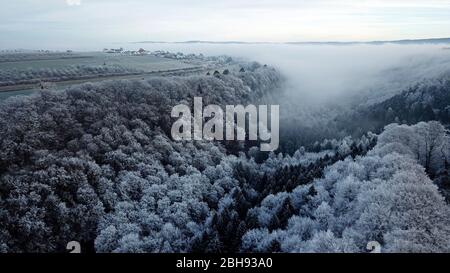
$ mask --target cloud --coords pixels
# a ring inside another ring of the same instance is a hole
[[[77,6],[81,5],[81,0],[66,0],[67,5],[72,6]]]

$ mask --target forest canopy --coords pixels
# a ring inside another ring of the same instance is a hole
[[[194,141],[177,142],[170,138],[172,106],[181,103],[192,106],[193,97],[202,96],[206,103],[219,105],[253,103],[279,95],[284,78],[273,68],[252,63],[243,66],[240,72],[203,76],[175,77],[156,77],[146,80],[125,80],[83,84],[56,91],[43,91],[31,96],[11,98],[0,104],[0,252],[64,252],[67,242],[78,240],[86,252],[215,252],[223,253],[246,252],[365,252],[368,241],[378,241],[385,252],[449,252],[450,241],[449,208],[445,198],[450,186],[448,179],[449,137],[447,130],[439,121],[420,122],[416,124],[385,123],[379,135],[370,132],[334,139],[321,139],[312,147],[293,146],[288,152],[262,153],[250,143]]]

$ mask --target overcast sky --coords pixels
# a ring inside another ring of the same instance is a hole
[[[146,40],[163,41],[205,40],[223,41],[227,40],[280,42],[289,41],[338,41],[361,40],[384,40],[412,38],[450,37],[450,0],[361,0],[355,1],[341,0],[166,0],[1,0],[0,19],[0,48],[25,48],[54,46],[102,45]]]

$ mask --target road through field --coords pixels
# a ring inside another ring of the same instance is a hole
[[[81,79],[64,81],[52,82],[52,89],[56,89],[69,86],[76,84],[80,84],[88,82],[98,82],[108,80],[114,80],[137,79],[146,79],[150,77],[161,76],[181,76],[186,75],[197,74],[202,73],[208,71],[203,67],[198,66],[196,67],[185,68],[179,69],[174,69],[162,71],[157,71],[142,73],[136,73],[125,75],[120,75],[97,77],[89,77]],[[27,95],[39,90],[40,90],[39,84],[25,84],[21,85],[8,86],[0,87],[0,100],[3,100],[9,97],[17,95]]]

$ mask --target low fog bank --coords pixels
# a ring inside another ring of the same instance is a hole
[[[373,45],[323,45],[239,44],[218,45],[214,44],[139,44],[149,50],[163,50],[210,55],[219,55],[224,54],[268,64],[277,68],[287,79],[288,101],[294,100],[298,103],[305,100],[309,105],[313,102],[336,102],[336,100],[352,98],[356,95],[362,98],[364,102],[397,92],[423,79],[436,77],[450,70],[450,50],[444,49],[445,45],[399,45],[395,44]]]
[[[326,139],[341,139],[347,136],[359,137],[368,130],[377,130],[383,127],[379,121],[366,116],[360,109],[370,109],[371,105],[381,102],[427,79],[434,79],[450,72],[450,52],[445,45],[404,45],[394,44],[372,45],[365,44],[351,45],[331,45],[231,44],[226,45],[208,44],[138,44],[149,50],[159,50],[210,55],[228,55],[273,66],[278,69],[286,79],[283,95],[268,96],[262,104],[280,104],[280,143],[283,151],[293,152],[301,146],[312,147],[314,142]],[[359,118],[358,123],[352,118]]]

